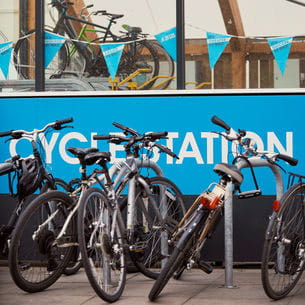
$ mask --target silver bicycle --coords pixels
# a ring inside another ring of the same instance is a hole
[[[151,277],[156,277],[162,264],[166,259],[170,250],[167,242],[169,236],[173,231],[185,212],[182,196],[178,188],[166,178],[160,177],[146,178],[140,175],[139,166],[151,167],[150,162],[139,163],[137,153],[141,146],[150,147],[155,145],[174,156],[167,148],[154,142],[159,138],[164,137],[167,133],[149,133],[142,136],[125,137],[121,136],[110,136],[109,140],[115,142],[126,142],[127,160],[117,165],[113,165],[108,171],[107,164],[111,158],[108,152],[99,152],[95,149],[67,148],[71,153],[79,158],[81,166],[81,187],[69,194],[57,191],[52,191],[37,197],[24,213],[17,225],[12,240],[10,255],[10,268],[15,282],[21,289],[31,292],[41,291],[54,283],[71,260],[74,250],[79,246],[84,266],[91,284],[100,297],[111,302],[119,298],[124,288],[126,275],[125,256],[127,252],[141,272]],[[100,170],[95,170],[87,177],[87,166],[98,163],[102,168],[102,175]],[[23,260],[23,253],[24,249],[31,250],[30,260]],[[121,212],[126,204],[127,214],[127,228]],[[94,188],[93,184],[98,184],[102,188]]]

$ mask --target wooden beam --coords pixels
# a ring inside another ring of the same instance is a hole
[[[80,18],[80,14],[83,8],[87,6],[83,0],[74,0],[73,2],[74,4],[69,6],[68,10],[68,14],[69,14],[75,17]],[[83,23],[78,22],[74,21],[71,21],[75,30],[77,35],[79,34],[82,28],[83,24]],[[87,38],[91,40],[93,40],[98,37],[97,36],[96,33],[91,31],[87,31],[86,34]],[[83,12],[86,16],[88,13],[87,9],[83,11]],[[94,28],[93,26],[89,25],[87,25],[87,28]],[[92,22],[91,18],[89,17],[88,21],[91,22]]]
[[[231,37],[230,44],[232,52],[232,65],[231,69],[232,73],[232,88],[245,88],[246,82],[245,80],[246,76],[246,61],[245,54],[246,39],[240,39],[236,37]],[[240,36],[244,37],[245,35],[238,5],[237,0],[218,0],[219,4],[223,17],[225,27],[228,34],[236,36]]]
[[[222,14],[224,23],[226,30],[229,35],[240,36],[245,36],[245,34],[239,9],[238,5],[237,0],[218,0],[219,4]],[[242,51],[243,49],[244,39],[242,39],[232,38],[230,43],[232,47],[233,51]]]

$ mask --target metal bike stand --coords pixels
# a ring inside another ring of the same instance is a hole
[[[226,197],[228,198],[225,203],[224,208],[224,235],[225,257],[225,284],[219,287],[222,288],[237,288],[239,287],[233,285],[233,197],[234,196],[230,195]],[[227,188],[231,193],[233,187],[232,182],[228,182],[228,188]]]

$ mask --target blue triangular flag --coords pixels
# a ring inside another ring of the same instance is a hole
[[[0,68],[3,73],[4,76],[7,80],[9,70],[9,66],[12,52],[13,49],[12,44],[14,43],[10,42],[0,43]]]
[[[46,32],[45,31],[44,36],[45,42],[44,40],[45,46],[45,61],[44,65],[46,69],[47,68],[64,43],[66,39],[65,37],[48,32]]]
[[[124,47],[125,43],[116,43],[114,44],[101,44],[100,47],[104,57],[108,70],[109,73],[113,81],[115,78],[119,64]]]
[[[213,69],[215,64],[219,58],[229,42],[231,38],[231,36],[220,34],[210,32],[206,32],[207,39],[207,43],[209,56],[210,68]]]
[[[168,53],[172,58],[175,62],[176,60],[176,27],[175,27],[171,29],[155,35],[155,37],[157,40],[163,47]]]
[[[291,37],[286,37],[284,38],[271,38],[267,39],[274,56],[277,63],[282,74],[284,74],[285,69],[291,46],[293,38]]]

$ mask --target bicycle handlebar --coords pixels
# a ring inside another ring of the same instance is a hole
[[[128,142],[125,147],[127,149],[129,148],[138,142],[143,142],[143,146],[146,147],[154,147],[154,146],[160,149],[160,151],[164,152],[174,158],[180,159],[179,158],[179,157],[167,147],[163,145],[154,142],[164,137],[165,139],[168,134],[168,132],[148,132],[141,136],[136,132],[134,130],[127,127],[118,123],[113,123],[113,125],[123,130],[133,130],[131,131],[137,134],[131,137],[127,137],[118,135],[94,135],[93,138],[95,140],[109,140],[109,142],[117,144],[120,144],[124,142]]]
[[[41,133],[45,131],[46,129],[51,128],[56,129],[54,130],[59,130],[67,126],[61,126],[68,123],[73,122],[73,118],[66,118],[68,119],[58,120],[54,122],[50,123],[49,123],[39,130],[35,129],[33,131],[19,130],[13,130],[4,132],[0,132],[0,137],[11,136],[12,136],[13,139],[18,139],[22,137],[24,135],[28,135],[28,136]]]
[[[212,122],[217,125],[225,129],[227,131],[224,133],[219,133],[229,141],[238,141],[239,145],[243,147],[246,151],[247,153],[251,153],[254,155],[259,155],[259,154],[267,156],[271,152],[259,152],[254,148],[254,144],[252,147],[251,144],[251,140],[250,142],[248,138],[243,141],[241,141],[242,138],[246,136],[246,131],[242,130],[239,129],[237,133],[232,127],[231,127],[221,119],[214,115],[211,119]],[[297,165],[298,161],[298,160],[290,156],[284,154],[276,153],[272,153],[272,158],[276,159],[280,159],[287,162],[288,163],[293,166]]]

